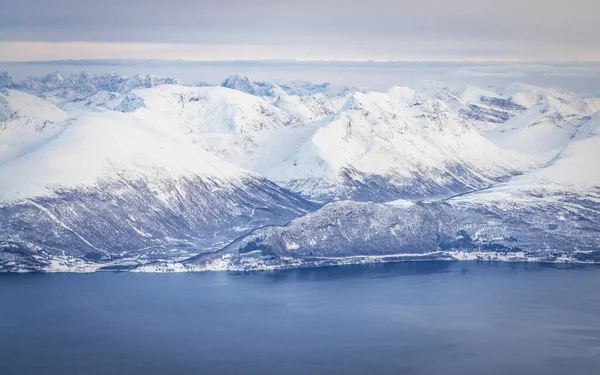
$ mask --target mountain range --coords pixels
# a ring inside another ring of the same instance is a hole
[[[120,269],[151,272],[225,269],[248,270],[421,259],[529,260],[559,262],[600,262],[600,173],[594,162],[600,159],[600,98],[516,83],[505,88],[451,87],[439,82],[425,81],[411,87],[392,87],[383,92],[327,83],[254,81],[238,74],[227,78],[219,85],[183,82],[178,79],[141,74],[127,78],[114,73],[98,75],[83,73],[67,75],[56,73],[15,82],[7,73],[0,74],[0,270],[13,272],[36,271],[86,271]]]

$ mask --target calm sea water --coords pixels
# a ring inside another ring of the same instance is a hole
[[[10,275],[0,276],[0,374],[294,374],[600,374],[600,267],[555,267],[546,265],[443,262],[406,263],[254,273],[144,274],[123,273]]]

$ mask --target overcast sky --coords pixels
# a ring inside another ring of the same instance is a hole
[[[600,60],[600,39],[598,35],[600,0],[409,0],[332,1],[328,0],[171,0],[167,1],[145,0],[4,0],[0,10],[0,61],[102,58],[147,58],[209,60],[254,59],[347,60],[573,60]]]

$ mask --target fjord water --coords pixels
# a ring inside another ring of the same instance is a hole
[[[600,267],[532,264],[456,262],[413,262],[405,263],[248,273],[137,274],[133,273],[56,274],[6,275],[0,277],[0,374],[426,374],[600,374]]]

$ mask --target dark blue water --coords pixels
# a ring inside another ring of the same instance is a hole
[[[370,266],[356,266],[264,273],[143,274],[119,273],[32,275],[0,275],[0,374],[324,374],[600,374],[600,267],[555,267],[542,265],[432,262],[416,262]]]

